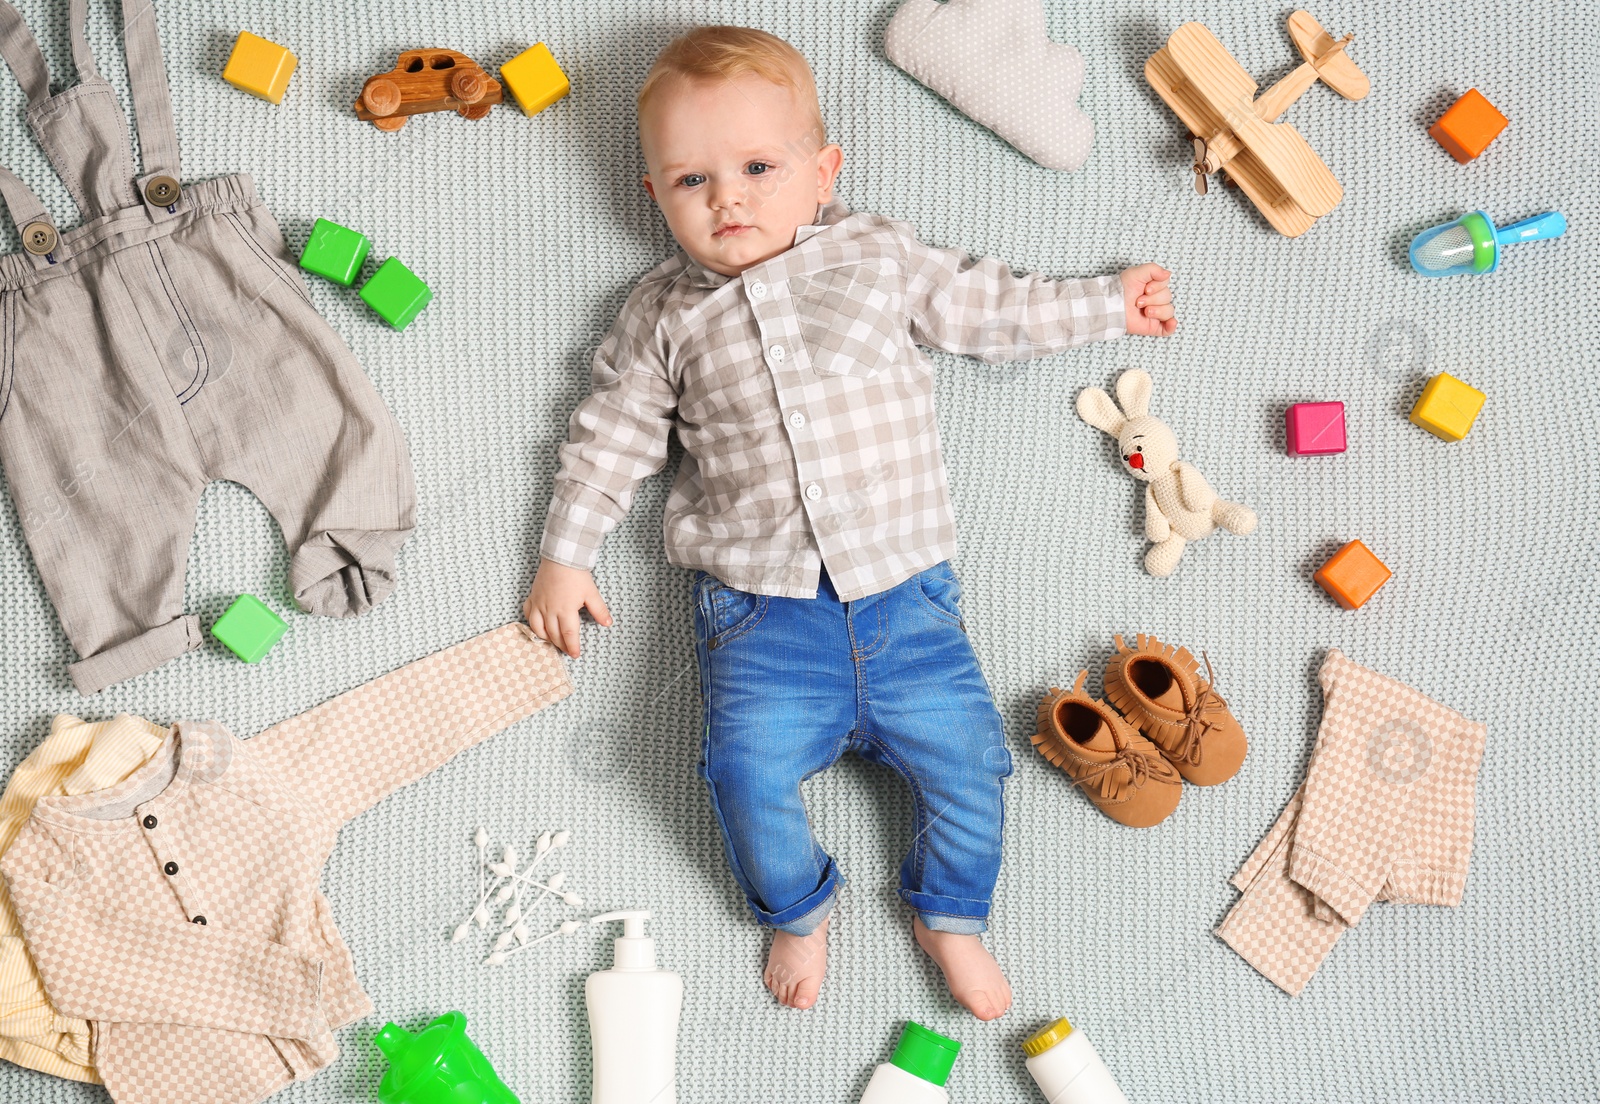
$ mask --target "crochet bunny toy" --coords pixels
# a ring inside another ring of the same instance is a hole
[[[1170,428],[1147,413],[1153,384],[1148,373],[1138,369],[1124,372],[1115,384],[1119,406],[1102,390],[1090,387],[1079,394],[1076,405],[1080,418],[1117,439],[1119,454],[1132,475],[1145,483],[1145,536],[1154,543],[1145,556],[1145,569],[1154,576],[1168,576],[1176,569],[1186,544],[1211,535],[1218,526],[1242,536],[1254,530],[1258,516],[1245,505],[1220,499],[1195,467],[1178,459],[1178,444]]]

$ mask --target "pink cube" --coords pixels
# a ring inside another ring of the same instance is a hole
[[[1347,447],[1343,402],[1301,403],[1291,405],[1286,412],[1287,453],[1292,456],[1317,455],[1343,453]]]

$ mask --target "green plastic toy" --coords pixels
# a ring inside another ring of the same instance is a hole
[[[403,330],[432,299],[432,290],[395,257],[389,257],[359,291],[360,297],[396,330]]]
[[[301,267],[346,287],[352,286],[370,250],[370,242],[366,235],[325,219],[317,218],[299,261]]]
[[[373,1042],[390,1062],[390,1066],[377,1087],[379,1104],[520,1104],[518,1098],[500,1081],[489,1062],[465,1034],[466,1017],[458,1011],[451,1011],[429,1023],[420,1034],[414,1036],[391,1022],[374,1036]]]
[[[212,634],[246,663],[256,663],[269,651],[286,632],[287,624],[272,610],[253,595],[245,594],[238,597],[211,627]]]

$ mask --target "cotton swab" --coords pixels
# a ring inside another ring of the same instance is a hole
[[[556,896],[569,907],[581,907],[584,898],[565,888],[566,873],[558,870],[539,879],[537,872],[550,855],[566,846],[571,838],[567,830],[541,833],[535,843],[534,854],[524,870],[518,871],[519,856],[514,846],[502,848],[498,860],[491,861],[488,856],[492,846],[485,830],[480,826],[473,836],[478,852],[478,901],[470,915],[453,930],[451,942],[461,942],[471,932],[472,926],[487,927],[491,905],[509,904],[501,918],[501,926],[486,964],[499,965],[512,955],[562,934],[569,934],[582,926],[581,922],[569,921],[536,939],[529,939],[528,919],[546,897]],[[538,890],[537,895],[530,900],[524,895],[530,890]]]
[[[581,907],[583,903],[583,898],[576,894],[562,889],[565,878],[564,872],[558,872],[550,877],[548,883],[531,880],[527,883],[533,887],[545,890],[546,894],[553,894],[561,897],[564,903],[573,907]]]
[[[486,926],[488,919],[488,913],[485,907],[488,898],[499,878],[485,886],[485,850],[488,840],[485,830],[479,825],[474,837],[479,857],[479,899],[471,914],[453,930],[451,942],[458,943],[469,934],[471,924],[476,921],[480,929]]]
[[[584,922],[568,920],[562,923],[558,928],[523,945],[507,950],[497,949],[484,960],[485,965],[502,965],[510,958],[552,938],[562,935],[569,935],[579,930],[584,926]]]

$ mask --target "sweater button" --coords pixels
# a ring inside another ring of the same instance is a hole
[[[143,819],[142,823],[144,828],[149,829],[153,829],[157,827],[158,821],[154,815],[146,815]]]
[[[208,923],[204,915],[197,915],[192,918],[192,923],[202,926],[204,926]]]
[[[179,871],[179,867],[176,862],[168,861],[164,867],[164,872],[169,876],[176,875]]]

